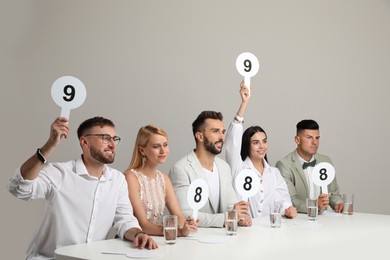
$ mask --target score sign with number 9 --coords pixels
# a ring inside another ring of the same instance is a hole
[[[256,75],[259,69],[259,63],[257,57],[253,54],[249,52],[244,52],[239,55],[236,60],[236,66],[237,70],[240,74],[241,75],[246,78],[250,78]]]
[[[83,83],[78,79],[74,77],[70,76],[64,76],[57,79],[53,84],[51,90],[51,94],[53,99],[56,104],[62,108],[61,112],[61,116],[64,117],[69,118],[70,110],[78,107],[82,105],[86,98],[86,89]]]
[[[312,177],[313,183],[321,187],[322,191],[322,193],[327,194],[328,192],[327,185],[331,183],[335,177],[335,170],[333,166],[329,163],[325,162],[321,162],[314,167],[312,171]]]
[[[244,82],[249,91],[249,95],[250,95],[251,77],[255,76],[257,73],[259,69],[259,64],[258,60],[255,55],[249,52],[244,52],[239,55],[236,60],[236,66],[237,70],[244,78]]]

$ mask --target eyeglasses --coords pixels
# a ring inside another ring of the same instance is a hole
[[[107,144],[108,143],[112,140],[116,146],[117,145],[118,145],[121,139],[119,136],[114,136],[112,138],[109,134],[88,134],[84,135],[85,137],[90,136],[97,136],[101,137],[101,140],[102,138],[103,143]]]

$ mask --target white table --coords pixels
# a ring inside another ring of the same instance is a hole
[[[318,260],[327,259],[372,259],[377,255],[381,259],[388,259],[390,235],[390,215],[355,213],[351,216],[325,212],[324,214],[319,216],[317,223],[309,222],[305,214],[299,214],[294,220],[283,219],[282,227],[277,229],[270,228],[268,218],[254,219],[252,227],[238,227],[238,235],[230,237],[224,235],[224,228],[200,228],[197,234],[187,238],[178,238],[176,245],[165,245],[163,237],[153,237],[158,243],[163,256],[155,259],[165,260],[184,259],[204,260],[209,259],[241,259],[245,260],[256,259],[313,259]],[[80,259],[109,260],[132,259],[124,255],[107,255],[100,252],[110,252],[125,253],[132,249],[130,242],[117,239],[109,240],[63,247],[56,250],[55,255],[58,260]],[[211,237],[231,240],[229,242],[214,244],[200,242],[196,239]]]

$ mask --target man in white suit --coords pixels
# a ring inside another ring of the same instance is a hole
[[[195,179],[202,178],[208,183],[210,194],[207,203],[200,209],[197,217],[199,221],[198,224],[201,227],[224,227],[224,212],[232,208],[237,209],[239,221],[238,224],[242,226],[251,226],[251,219],[248,212],[249,206],[247,202],[243,201],[237,202],[237,198],[234,189],[229,165],[223,160],[215,156],[221,153],[224,142],[225,129],[222,120],[223,118],[221,112],[209,111],[202,111],[192,125],[194,138],[196,143],[196,148],[187,155],[178,161],[169,172],[169,176],[171,180],[184,215],[188,216],[192,214],[192,210],[187,203],[187,193],[189,186]]]

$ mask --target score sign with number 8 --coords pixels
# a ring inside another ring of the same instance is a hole
[[[253,196],[259,191],[260,187],[260,179],[258,175],[253,171],[249,169],[244,169],[239,173],[235,179],[235,186],[236,190],[242,197],[242,201],[247,201],[249,197]]]
[[[202,179],[195,179],[190,185],[187,192],[187,201],[191,209],[193,209],[193,215],[194,219],[197,219],[198,210],[202,208],[206,203],[208,201],[209,193],[209,189],[206,181]]]
[[[312,173],[313,183],[321,187],[322,193],[324,194],[328,194],[328,190],[327,185],[331,183],[335,177],[335,170],[333,166],[329,163],[325,162],[321,162],[314,167]]]
[[[74,77],[70,76],[64,76],[57,79],[53,84],[51,90],[51,94],[53,99],[56,104],[62,108],[61,112],[61,116],[69,119],[70,111],[71,109],[75,109],[83,104],[86,98],[86,90],[84,84],[78,79]]]

